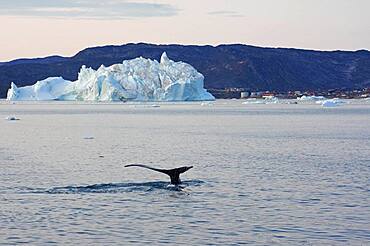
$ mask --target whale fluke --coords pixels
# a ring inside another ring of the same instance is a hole
[[[192,166],[185,166],[177,168],[171,169],[164,169],[154,168],[146,165],[140,164],[128,164],[130,165],[125,165],[125,167],[140,167],[145,168],[159,172],[169,175],[171,180],[171,184],[177,185],[181,183],[180,176],[180,174],[185,172],[190,169],[194,167]]]

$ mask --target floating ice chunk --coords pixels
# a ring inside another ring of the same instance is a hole
[[[210,102],[203,102],[202,101],[201,106],[213,106],[214,104]]]
[[[130,107],[139,108],[160,108],[161,106],[157,104],[140,104],[138,105],[133,105]]]
[[[204,76],[190,65],[182,62],[175,62],[169,59],[164,51],[159,62],[151,59],[139,58],[124,61],[120,64],[116,64],[109,67],[102,66],[95,70],[91,68],[82,67],[78,75],[78,80],[74,82],[69,81],[59,77],[48,78],[30,86],[19,88],[13,83],[8,91],[7,100],[69,100],[92,101],[125,101],[129,100],[140,101],[209,101],[216,99],[211,94],[204,89]]]
[[[248,99],[246,101],[241,104],[264,104],[266,103],[265,100]]]
[[[321,105],[324,107],[337,107],[338,105],[338,104],[330,100],[325,100],[327,101],[323,101]]]
[[[266,104],[275,104],[279,103],[279,101],[277,97],[273,96],[267,96],[269,97],[265,97],[265,100]]]
[[[325,100],[326,98],[322,96],[308,96],[304,95],[300,97],[297,97],[297,100],[304,101],[314,101]]]
[[[332,99],[321,101],[321,105],[324,107],[335,107],[345,104],[345,102],[337,98],[333,98],[335,99]]]
[[[27,86],[19,88],[13,83],[11,83],[11,87],[8,91],[7,100],[23,100],[27,101],[32,100],[56,100],[61,99],[61,95],[65,94],[66,95],[72,91],[73,91],[73,83],[64,79],[60,77],[51,77],[44,80],[40,81],[35,84],[31,86]]]
[[[275,104],[279,103],[279,101],[277,97],[273,96],[267,96],[265,97],[264,98],[264,99],[257,100],[256,98],[252,98],[248,99],[241,104]]]

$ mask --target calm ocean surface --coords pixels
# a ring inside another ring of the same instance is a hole
[[[93,104],[55,102],[51,103],[16,103],[0,102],[0,245],[30,244],[35,245],[142,245],[146,244],[159,245],[362,245],[370,245],[370,102],[354,101],[336,108],[324,108],[315,104],[298,104],[244,105],[239,100],[220,100],[211,105],[204,105],[200,103],[160,104],[156,108],[149,104]],[[169,179],[166,175],[139,168],[123,168],[129,163],[141,163],[163,168],[193,165],[192,169],[182,175],[184,190],[177,191],[167,187]],[[9,121],[4,118],[14,115],[21,120]]]

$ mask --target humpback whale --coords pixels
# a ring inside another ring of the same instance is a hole
[[[180,175],[180,174],[185,172],[194,167],[192,166],[185,166],[177,168],[171,169],[164,169],[154,168],[146,165],[140,164],[128,164],[130,165],[125,165],[125,167],[140,167],[145,168],[159,172],[169,175],[171,180],[171,184],[176,185],[181,184]]]

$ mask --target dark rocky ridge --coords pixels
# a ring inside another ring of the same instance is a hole
[[[66,79],[76,80],[81,66],[85,65],[96,69],[102,64],[107,66],[140,56],[158,60],[164,50],[171,59],[177,61],[183,61],[192,65],[205,76],[205,87],[209,89],[214,88],[236,87],[249,88],[253,90],[275,90],[279,91],[296,90],[311,90],[341,88],[361,88],[370,86],[370,52],[365,50],[355,51],[319,51],[279,48],[264,48],[238,44],[234,45],[205,46],[183,45],[157,45],[140,43],[138,44],[128,44],[120,46],[108,46],[89,48],[81,51],[72,57],[53,56],[44,58],[30,59],[20,59],[9,62],[0,63],[0,97],[4,98],[11,82],[15,82],[19,86],[31,85],[40,80],[54,76],[61,76]]]

